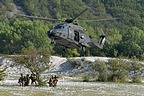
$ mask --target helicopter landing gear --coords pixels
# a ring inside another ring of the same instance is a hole
[[[55,40],[53,38],[51,41],[51,44],[56,44]]]
[[[84,46],[81,47],[82,51],[82,56],[85,56],[86,47]]]
[[[82,47],[82,51],[85,52],[86,51],[86,47]]]
[[[62,57],[66,57],[67,53],[67,47],[63,47],[62,50]]]
[[[67,52],[66,47],[63,47],[62,51],[63,49],[63,52]]]

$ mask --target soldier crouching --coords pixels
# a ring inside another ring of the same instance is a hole
[[[55,74],[55,76],[52,75],[47,83],[49,84],[49,87],[56,87],[58,81],[57,77],[58,78]]]
[[[18,80],[19,85],[20,83],[20,86],[24,86],[24,77],[22,73],[19,79]]]
[[[31,85],[38,85],[36,75],[35,74],[31,74],[31,76],[29,77],[31,81]]]
[[[21,86],[28,86],[29,84],[29,74],[28,74],[25,76],[24,77],[22,73],[18,81],[18,82],[20,85]]]

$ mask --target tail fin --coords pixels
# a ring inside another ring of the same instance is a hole
[[[92,40],[92,44],[93,44],[99,48],[102,49],[105,42],[105,38],[106,36],[105,35],[101,35],[99,40],[97,44],[96,42]]]
[[[105,42],[105,38],[106,36],[105,35],[101,35],[98,43],[98,47],[102,49]]]

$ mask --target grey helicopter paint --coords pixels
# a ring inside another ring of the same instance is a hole
[[[78,25],[76,25],[72,23],[61,23],[63,24],[59,24],[54,26],[49,30],[51,31],[48,31],[48,35],[52,40],[52,41],[57,43],[67,48],[72,48],[70,49],[78,48],[82,48],[82,51],[85,51],[85,48],[88,47],[95,46],[99,48],[103,48],[104,43],[105,39],[105,35],[101,35],[100,38],[99,42],[97,43],[93,40],[92,39],[89,35],[89,37],[85,35],[85,31],[87,30],[82,27]]]
[[[103,32],[102,34],[97,42],[94,41],[91,36],[87,36],[85,35],[86,29],[85,29],[79,25],[78,24],[74,24],[73,21],[89,9],[90,8],[86,8],[76,16],[74,17],[75,18],[67,19],[64,21],[58,19],[54,19],[41,17],[31,16],[19,14],[19,16],[24,17],[36,19],[51,21],[55,21],[62,22],[62,23],[54,25],[48,32],[48,35],[51,39],[52,43],[56,43],[60,45],[65,47],[66,48],[70,48],[72,49],[77,48],[81,48],[83,52],[88,47],[92,47],[92,46],[102,49],[104,45],[106,36]],[[108,18],[110,19],[106,19],[90,20],[80,20],[78,21],[91,22],[104,21],[109,20],[113,20],[118,19],[120,18]]]

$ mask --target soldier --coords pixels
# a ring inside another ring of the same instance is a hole
[[[25,78],[25,86],[28,86],[29,84],[29,79],[30,81],[29,77],[29,74],[27,74]]]
[[[24,76],[23,79],[23,85],[26,86],[26,76]]]
[[[53,84],[54,82],[53,87],[56,87],[58,81],[57,77],[58,78],[55,74],[53,82]]]
[[[52,88],[53,82],[53,76],[52,74],[48,82],[50,88],[51,86]]]
[[[18,81],[18,83],[21,85],[19,86],[24,86],[24,78],[23,74],[20,74],[21,76]]]
[[[58,81],[57,77],[58,78],[56,75],[54,77],[53,74],[50,78],[48,83],[50,87],[56,87]]]
[[[37,80],[35,74],[31,74],[31,76],[29,77],[31,80],[31,85],[37,85]]]

